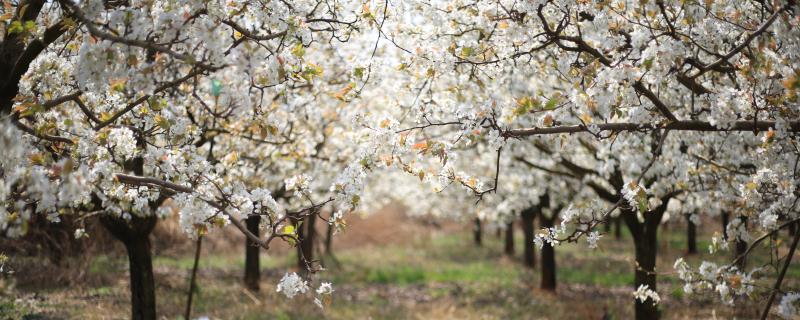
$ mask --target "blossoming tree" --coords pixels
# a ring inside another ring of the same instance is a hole
[[[350,69],[342,72],[342,58],[326,47],[346,39],[365,22],[358,4],[314,2],[191,1],[177,2],[141,1],[32,1],[4,2],[0,73],[3,160],[0,170],[0,225],[5,236],[15,237],[25,232],[30,215],[41,214],[56,222],[64,215],[99,216],[104,226],[127,247],[130,264],[132,319],[154,319],[156,315],[149,236],[159,217],[178,213],[183,230],[191,237],[203,236],[213,228],[230,224],[239,229],[251,243],[266,249],[275,238],[295,242],[299,239],[290,222],[317,215],[321,206],[335,201],[344,211],[354,206],[359,183],[357,174],[337,177],[337,187],[316,198],[308,197],[308,176],[299,174],[316,166],[324,141],[342,138],[342,107],[335,95],[349,81],[359,81]],[[264,237],[249,231],[244,221],[249,217],[261,217]],[[279,205],[272,192],[297,192],[297,199]],[[287,297],[306,283],[285,278]],[[316,290],[319,295],[331,294],[330,284]],[[340,161],[331,163],[345,168],[348,163]]]
[[[287,1],[54,1],[27,0],[3,5],[4,36],[0,54],[0,108],[3,146],[0,222],[5,236],[21,235],[29,215],[100,214],[105,225],[127,245],[131,264],[131,277],[134,318],[154,318],[155,312],[147,236],[160,215],[178,213],[184,229],[193,237],[229,223],[243,232],[253,244],[267,249],[274,238],[298,242],[297,225],[331,202],[345,212],[360,203],[366,172],[389,167],[431,184],[434,193],[457,188],[493,205],[503,203],[504,172],[521,156],[549,176],[561,171],[606,202],[567,198],[558,184],[539,183],[531,196],[549,194],[551,206],[572,201],[573,208],[562,213],[563,226],[553,226],[540,241],[575,240],[584,237],[597,241],[596,227],[618,214],[635,236],[637,319],[658,318],[655,252],[658,228],[671,198],[700,196],[719,201],[718,207],[738,218],[727,227],[730,238],[750,243],[730,265],[703,264],[697,271],[681,260],[674,264],[690,293],[714,289],[724,300],[752,294],[751,276],[740,262],[764,241],[773,241],[779,230],[797,224],[797,133],[800,129],[797,91],[800,87],[800,21],[797,1],[515,1],[511,0],[366,2]],[[768,316],[799,240],[795,235],[776,275],[762,315]],[[287,274],[278,289],[290,297],[309,290],[306,278]],[[785,293],[778,312],[791,318],[799,295]],[[529,154],[514,146],[515,139],[530,142]],[[326,284],[316,294],[327,296],[333,290]],[[248,231],[244,218],[259,216]],[[279,203],[273,194],[288,196]]]
[[[382,40],[392,67],[385,67],[388,81],[402,90],[394,95],[394,108],[383,122],[398,128],[389,140],[398,142],[385,148],[397,167],[427,180],[460,184],[481,198],[503,186],[502,161],[509,140],[547,135],[552,159],[581,150],[578,158],[568,156],[580,178],[610,203],[605,207],[587,208],[588,216],[601,217],[620,214],[634,235],[638,260],[636,318],[649,319],[658,317],[655,287],[655,245],[657,230],[670,199],[694,192],[711,192],[728,199],[728,203],[748,203],[738,216],[758,216],[762,223],[748,225],[770,234],[796,222],[794,164],[798,154],[793,139],[800,126],[797,111],[798,68],[797,5],[794,1],[756,2],[715,1],[711,2],[617,1],[594,3],[586,1],[454,1],[437,3],[407,2],[390,6],[388,23],[381,25],[377,39]],[[475,145],[483,145],[486,153],[497,155],[495,175],[460,170],[453,162]],[[438,167],[408,167],[408,158],[421,155],[440,159]],[[699,169],[705,166],[729,167],[738,178],[729,180]],[[784,276],[779,271],[764,312],[765,317]],[[737,294],[748,294],[747,285],[738,285]],[[476,175],[488,178],[488,184],[475,180]],[[589,234],[592,225],[577,234]],[[714,180],[713,187],[703,183]]]

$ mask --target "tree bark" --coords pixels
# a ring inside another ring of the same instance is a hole
[[[721,214],[722,231],[723,239],[726,240],[728,239],[727,230],[727,226],[729,222],[729,213],[725,211],[724,210]]]
[[[505,235],[505,245],[504,250],[505,254],[510,255],[508,256],[513,256],[515,252],[514,243],[514,231],[513,227],[514,227],[513,221],[511,221],[506,224]]]
[[[333,223],[328,223],[327,231],[325,241],[325,253],[328,255],[333,255],[332,246],[333,237],[334,233],[335,227]]]
[[[556,265],[554,247],[547,243],[545,243],[541,250],[541,277],[540,288],[549,291],[556,291]],[[554,224],[555,216],[548,218],[541,214],[539,218],[542,229],[543,228],[551,228]]]
[[[691,219],[691,214],[686,215],[687,223],[687,254],[696,254],[697,252],[696,231],[696,227],[695,223]]]
[[[300,242],[297,247],[298,253],[298,266],[304,276],[308,274],[310,270],[309,269],[314,258],[314,242],[316,234],[315,225],[317,214],[311,214],[305,218],[305,222],[298,230],[298,235],[300,239]]]
[[[645,230],[639,239],[636,239],[635,252],[636,262],[638,266],[635,273],[635,287],[637,288],[642,285],[646,285],[650,290],[657,291],[657,286],[655,270],[657,251],[657,229],[649,230]],[[660,315],[657,306],[649,299],[644,302],[636,299],[635,312],[635,316],[637,320],[647,320],[658,319]]]
[[[191,319],[191,314],[193,298],[194,294],[196,290],[196,278],[198,270],[201,251],[202,245],[202,236],[198,236],[198,238],[196,241],[196,249],[194,259],[193,267],[190,279],[189,289],[187,295],[187,301],[186,308],[184,314],[184,319]]]
[[[260,291],[260,248],[258,244],[246,237],[244,283],[246,288],[253,291]],[[245,221],[247,230],[257,237],[260,236],[260,223],[261,217],[257,215],[253,215],[248,217]]]
[[[659,212],[647,212],[643,214],[645,218],[645,222],[639,222],[636,212],[630,209],[622,209],[621,219],[623,218],[633,238],[635,247],[635,260],[636,264],[635,268],[634,291],[643,285],[654,291],[657,291],[657,286],[655,270],[658,244],[657,241],[657,231],[663,212],[666,208],[666,202],[665,200]],[[659,319],[660,313],[656,305],[649,299],[643,302],[635,298],[635,320],[654,320]]]
[[[534,221],[537,209],[538,208],[529,208],[522,211],[522,224],[524,236],[523,250],[524,254],[523,259],[524,265],[530,268],[535,268],[536,264],[534,237]]]
[[[614,235],[615,239],[618,240],[622,238],[622,217],[618,216],[613,218],[615,226]]]
[[[473,231],[474,241],[475,245],[479,247],[482,246],[482,228],[480,218],[475,217],[477,218],[474,218],[474,224]]]
[[[746,251],[748,247],[748,243],[737,236],[735,240],[735,248],[733,256],[735,260],[738,257],[743,256]],[[736,266],[741,270],[745,270],[746,266],[746,257],[742,257],[741,259],[737,260]],[[747,217],[739,217],[746,228],[747,221]]]
[[[131,300],[131,320],[152,320],[156,319],[155,291],[149,235],[155,226],[157,221],[155,216],[142,217],[134,216],[128,221],[121,218],[103,214],[100,219],[105,228],[109,230],[111,234],[125,245],[129,259],[129,269]]]

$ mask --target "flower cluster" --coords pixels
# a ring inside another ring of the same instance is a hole
[[[276,292],[280,292],[284,294],[287,298],[292,298],[297,295],[306,293],[309,289],[307,281],[303,279],[298,275],[293,272],[291,273],[286,273],[277,285]]]
[[[648,287],[650,286],[642,284],[633,293],[634,298],[644,303],[650,299],[652,304],[656,304],[660,303],[660,297],[657,292],[656,292]]]
[[[727,304],[732,304],[736,296],[748,296],[753,293],[755,283],[752,275],[760,270],[756,269],[748,273],[744,273],[734,266],[719,266],[705,260],[695,272],[681,257],[672,265],[677,272],[680,279],[684,281],[683,291],[688,294],[692,294],[704,292],[716,292],[721,300]]]

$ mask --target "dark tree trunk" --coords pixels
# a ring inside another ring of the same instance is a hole
[[[727,230],[727,226],[729,222],[729,213],[725,211],[721,212],[721,217],[722,229],[723,239],[726,240],[728,239]]]
[[[536,264],[534,236],[534,221],[537,209],[538,208],[529,208],[522,211],[522,223],[524,238],[523,248],[524,254],[523,259],[524,265],[530,268],[535,268]]]
[[[696,254],[697,252],[696,231],[696,227],[695,223],[691,219],[691,215],[686,215],[687,223],[687,254]]]
[[[635,247],[635,259],[636,265],[635,269],[634,290],[643,285],[654,291],[657,291],[655,270],[658,244],[657,241],[657,231],[663,212],[666,208],[666,200],[657,212],[647,212],[643,214],[645,217],[645,222],[638,222],[637,213],[628,209],[623,209],[621,216],[623,218],[633,238]],[[660,313],[656,305],[649,299],[643,302],[637,299],[635,301],[635,319],[640,320],[654,320],[659,319]]]
[[[476,217],[474,220],[473,234],[474,236],[474,242],[476,246],[482,246],[482,227],[480,219]]]
[[[743,255],[746,251],[748,247],[748,243],[737,236],[735,242],[734,259]],[[746,257],[742,257],[741,259],[737,260],[736,266],[741,270],[745,270],[746,264]],[[747,221],[747,217],[740,217],[741,222],[746,228]]]
[[[618,240],[622,238],[622,217],[618,216],[613,218],[614,220],[615,227],[614,234],[615,239],[617,239]]]
[[[646,285],[653,291],[657,291],[655,270],[657,251],[657,229],[649,230],[645,229],[640,239],[636,239],[635,252],[636,262],[638,265],[635,275],[635,287],[637,288],[642,285]],[[660,315],[657,306],[649,299],[644,302],[636,299],[635,314],[637,320],[645,320],[658,319]]]
[[[315,225],[317,214],[311,214],[305,218],[305,222],[298,230],[298,235],[300,239],[300,242],[297,247],[298,253],[298,266],[303,275],[307,275],[310,271],[309,269],[314,258],[314,243],[316,234]]]
[[[253,291],[260,291],[260,248],[257,243],[246,237],[245,259],[244,282],[246,288]],[[247,230],[257,237],[260,236],[260,228],[259,228],[261,217],[257,215],[253,215],[248,217],[245,221]]]
[[[511,221],[506,224],[505,235],[505,245],[504,250],[505,254],[510,255],[508,256],[513,256],[515,251],[514,246],[514,236],[513,221]]]
[[[545,243],[541,250],[541,277],[540,288],[549,291],[556,291],[556,265],[554,248],[549,243]],[[547,218],[543,215],[539,216],[541,227],[544,228],[551,228],[554,224],[555,217]]]
[[[738,257],[744,254],[744,253],[747,249],[748,245],[748,243],[737,238],[735,245],[735,249],[734,258]],[[744,270],[746,266],[746,257],[743,257],[737,261],[736,265],[740,270]]]
[[[191,319],[191,314],[193,298],[194,294],[196,290],[196,278],[198,270],[200,257],[202,246],[202,236],[198,236],[198,238],[196,241],[196,249],[194,259],[193,267],[190,279],[189,289],[187,295],[187,301],[186,308],[184,314],[184,319]]]
[[[332,246],[333,237],[335,229],[335,227],[333,223],[328,223],[327,232],[325,240],[325,253],[328,255],[333,255]]]
[[[607,234],[611,234],[612,232],[612,225],[614,218],[612,217],[610,217],[605,221],[604,226],[604,232]]]
[[[142,217],[134,216],[128,221],[121,218],[104,215],[100,219],[105,228],[109,230],[111,234],[125,245],[129,259],[129,267],[131,302],[131,319],[138,320],[152,320],[156,319],[155,291],[149,235],[155,226],[157,221],[155,216]]]

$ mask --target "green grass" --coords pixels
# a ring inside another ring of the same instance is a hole
[[[554,295],[538,291],[539,273],[521,265],[521,235],[517,235],[517,253],[513,258],[503,255],[501,238],[486,234],[483,248],[475,247],[466,228],[464,232],[450,233],[432,232],[429,238],[376,247],[367,245],[335,252],[341,264],[319,274],[317,281],[333,281],[336,292],[333,303],[324,312],[315,308],[309,297],[299,297],[289,300],[275,292],[275,284],[283,273],[295,267],[294,249],[282,256],[262,255],[264,273],[261,292],[246,294],[240,284],[243,261],[241,252],[207,252],[202,257],[196,295],[193,307],[194,314],[224,319],[416,319],[534,319],[546,317],[564,319],[596,318],[604,312],[616,319],[630,318],[632,310],[631,294],[633,281],[632,241],[626,232],[619,241],[609,234],[603,237],[598,250],[587,250],[584,243],[562,245],[556,248],[558,293]],[[54,288],[44,293],[50,298],[36,306],[48,305],[43,312],[62,313],[71,318],[97,319],[108,313],[127,309],[127,262],[124,256],[100,256],[94,258],[87,273],[94,275],[119,275],[87,287]],[[659,286],[666,318],[709,318],[712,311],[719,317],[748,317],[748,313],[710,302],[689,303],[681,290],[682,282],[668,274],[675,259],[684,255],[686,240],[682,230],[674,227],[661,233],[658,260]],[[168,319],[178,319],[183,312],[189,273],[193,264],[191,252],[182,255],[154,257],[159,313]],[[696,267],[700,260],[729,261],[730,254],[707,255],[707,242],[698,243],[699,254],[686,257]],[[38,314],[31,307],[2,300],[0,318],[14,318],[5,315],[12,311],[22,314]],[[786,276],[795,288],[800,277],[800,264],[794,264]],[[753,256],[752,264],[768,262],[768,256]],[[756,310],[758,306],[744,304],[740,307]],[[709,238],[704,234],[698,234],[698,240]],[[124,311],[119,313],[121,319],[127,318]],[[87,311],[96,307],[101,311]]]
[[[634,280],[633,274],[627,270],[612,269],[610,270],[588,270],[584,268],[570,268],[568,269],[561,269],[558,274],[563,282],[571,283],[596,285],[609,287],[620,286],[627,286],[632,284]]]

